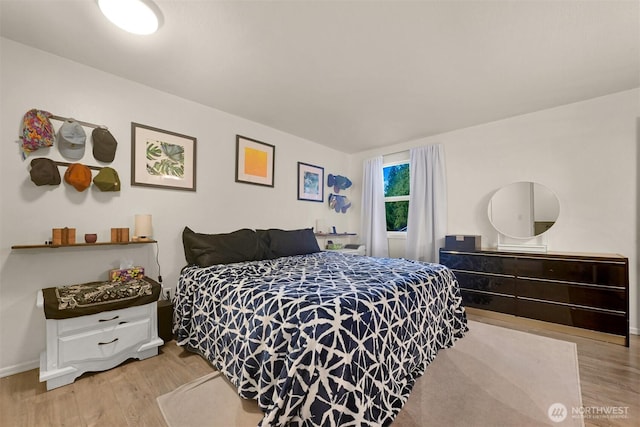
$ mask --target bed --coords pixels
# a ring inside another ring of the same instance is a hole
[[[444,266],[402,259],[377,258],[320,251],[311,230],[243,230],[243,239],[228,239],[229,235],[204,235],[187,230],[182,234],[188,266],[182,270],[175,295],[174,328],[178,344],[201,354],[226,376],[243,398],[256,400],[264,413],[262,426],[367,426],[389,425],[405,403],[415,382],[440,349],[449,347],[467,331],[466,318],[457,282],[451,271]],[[223,239],[202,241],[213,236]]]

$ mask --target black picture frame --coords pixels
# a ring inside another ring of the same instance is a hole
[[[301,200],[319,202],[324,202],[324,168],[319,166],[302,162],[298,162],[298,175],[297,179],[298,185],[298,192],[297,199]]]
[[[189,191],[196,191],[196,153],[197,138],[182,134],[132,122],[131,127],[131,143],[132,147],[131,164],[131,185]]]

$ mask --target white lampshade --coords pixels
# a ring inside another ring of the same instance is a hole
[[[135,214],[135,230],[134,235],[139,239],[145,239],[151,238],[152,234],[152,216],[149,214]]]

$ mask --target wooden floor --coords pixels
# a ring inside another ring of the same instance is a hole
[[[159,356],[142,361],[130,361],[109,371],[83,375],[72,384],[47,392],[45,384],[38,381],[38,370],[33,370],[0,379],[0,426],[26,427],[31,426],[108,426],[166,426],[155,399],[189,381],[213,371],[212,367],[201,357],[184,351],[171,342],[162,347]],[[577,343],[580,374],[584,407],[597,408],[622,408],[627,411],[627,418],[618,419],[606,418],[585,418],[585,426],[640,426],[640,337],[632,336],[630,348],[515,324],[499,320],[470,315],[471,319]]]

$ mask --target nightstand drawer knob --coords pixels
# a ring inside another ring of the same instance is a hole
[[[119,340],[117,339],[119,338],[116,338],[111,341],[107,342],[99,342],[98,344],[99,346],[111,344]]]

